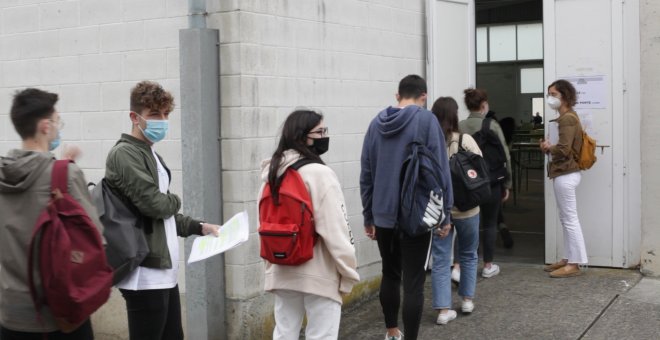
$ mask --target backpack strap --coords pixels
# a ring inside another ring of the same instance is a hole
[[[464,134],[462,133],[459,134],[459,139],[458,143],[459,149],[464,150],[466,149],[464,148],[462,143],[463,137]]]
[[[489,118],[484,118],[482,122],[482,129],[481,127],[482,133],[486,133],[490,130],[491,120],[493,119]]]
[[[57,188],[62,193],[67,193],[68,185],[68,165],[74,161],[68,160],[56,160],[53,166],[51,178],[51,191],[55,191]]]
[[[306,165],[314,163],[321,164],[321,163],[316,160],[314,160],[307,158],[301,158],[289,167],[297,171],[298,170],[302,167]]]

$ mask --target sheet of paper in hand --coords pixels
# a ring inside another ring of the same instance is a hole
[[[239,245],[248,240],[249,232],[248,212],[244,211],[235,215],[219,228],[219,236],[208,235],[196,238],[193,243],[191,252],[187,262],[189,264],[198,261],[203,260],[231,249]]]

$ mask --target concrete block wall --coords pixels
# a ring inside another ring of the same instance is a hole
[[[13,92],[28,87],[36,87],[57,93],[61,96],[57,108],[67,125],[62,132],[63,142],[80,145],[84,152],[79,162],[90,181],[97,181],[102,177],[107,153],[122,132],[131,131],[128,117],[130,88],[142,79],[158,81],[174,94],[177,100],[180,96],[179,83],[178,30],[187,26],[187,4],[183,1],[145,1],[87,0],[83,1],[39,0],[0,1],[0,122],[0,154],[20,145],[20,139],[13,129],[8,115]],[[157,151],[174,156],[180,152],[180,112],[178,107],[173,114],[171,131],[164,142],[156,145]],[[169,165],[174,171],[174,192],[181,192],[181,162],[179,157],[166,157]]]
[[[178,30],[187,27],[187,0],[2,0],[0,4],[0,154],[4,155],[11,148],[20,147],[20,140],[13,128],[9,117],[12,95],[16,90],[35,87],[58,93],[61,97],[57,107],[66,125],[62,132],[63,144],[77,144],[84,152],[78,161],[88,180],[96,182],[104,176],[106,154],[123,132],[130,132],[131,125],[128,117],[130,89],[140,80],[151,80],[159,82],[173,94],[178,104],[180,96]],[[171,128],[165,141],[156,144],[156,149],[165,159],[173,174],[171,190],[182,195],[181,134],[181,112],[178,106],[170,117]],[[110,302],[95,315],[95,320],[104,320],[93,324],[98,338],[128,338],[124,303],[118,291],[114,291]],[[185,264],[181,261],[180,289],[185,292]],[[182,243],[180,259],[184,259]]]
[[[410,73],[425,74],[425,25],[423,0],[322,0],[241,1],[207,0],[208,27],[220,29],[220,49],[223,191],[225,219],[246,208],[251,218],[250,241],[226,254],[226,286],[229,339],[259,339],[269,337],[271,332],[272,296],[263,292],[263,263],[259,256],[256,214],[256,202],[260,185],[260,162],[269,157],[274,150],[280,128],[286,116],[298,105],[320,110],[330,131],[330,151],[322,157],[335,170],[342,184],[355,240],[361,276],[365,282],[378,277],[380,270],[380,259],[375,242],[366,239],[364,234],[359,191],[360,154],[364,132],[372,118],[383,108],[394,103],[398,80]]]
[[[660,90],[660,23],[657,19],[660,14],[660,3],[650,0],[641,0],[640,5],[641,61],[641,141],[642,209],[642,226],[641,269],[644,274],[655,276],[660,276],[660,231],[658,227],[660,219],[660,212],[657,208],[660,202],[660,180],[657,175],[657,170],[660,166],[660,156],[653,146],[660,145],[660,137],[657,133],[660,129],[660,118],[657,113],[657,94]]]

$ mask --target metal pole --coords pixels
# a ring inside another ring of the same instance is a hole
[[[184,213],[214,223],[222,223],[222,199],[219,94],[219,31],[205,28],[205,0],[189,0],[189,24],[191,28],[179,31],[182,137],[183,189]],[[186,339],[226,339],[225,285],[224,274],[224,255],[220,255],[186,266],[186,296],[187,330]],[[189,255],[193,239],[191,238],[185,241],[185,253]]]

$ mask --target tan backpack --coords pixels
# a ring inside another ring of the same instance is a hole
[[[591,137],[583,129],[582,134],[582,140],[583,138],[582,146],[578,155],[579,156],[577,161],[578,165],[581,170],[586,170],[591,168],[598,158],[595,156],[596,146],[596,140]]]
[[[591,168],[597,159],[595,154],[596,148],[596,140],[589,136],[584,129],[580,123],[581,132],[582,138],[582,144],[580,150],[576,152],[578,166],[580,170],[586,170]],[[579,117],[574,113],[577,118],[579,121]]]

